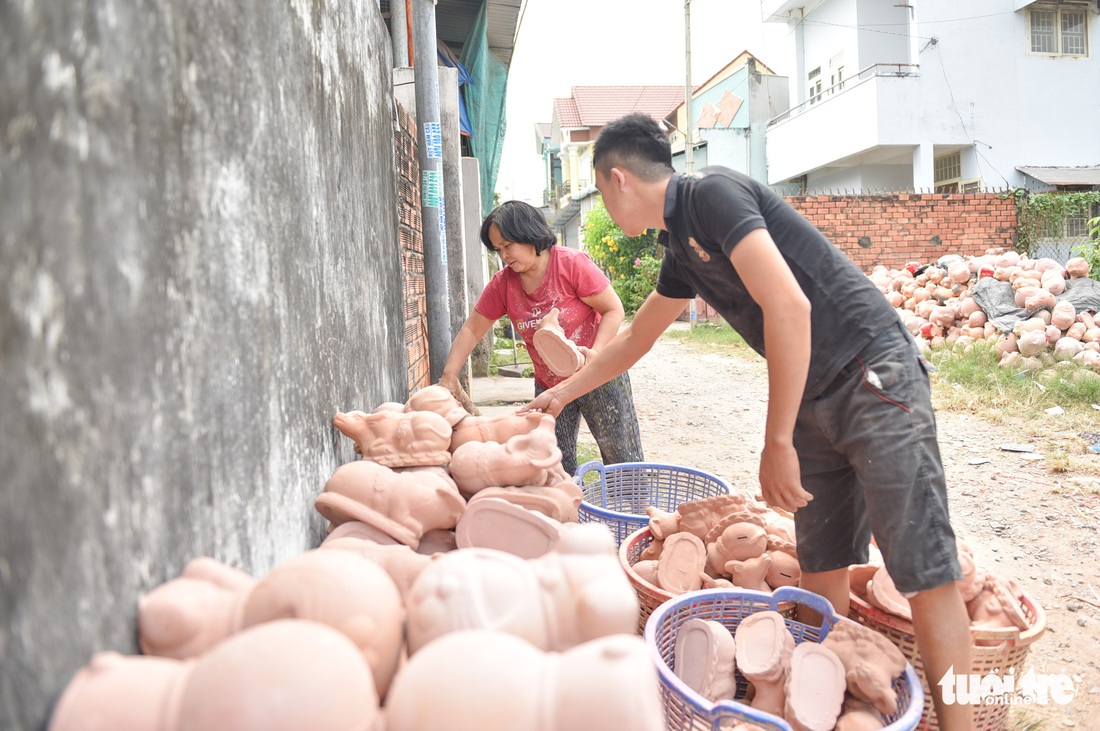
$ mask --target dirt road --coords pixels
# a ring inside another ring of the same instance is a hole
[[[958,534],[973,546],[979,567],[1014,579],[1046,609],[1047,631],[1030,650],[1028,660],[1036,673],[1069,675],[1075,681],[1075,698],[1067,705],[1014,707],[1009,728],[1025,729],[1038,720],[1045,729],[1069,728],[1100,729],[1100,552],[1098,546],[1100,519],[1100,479],[1094,475],[1054,474],[1033,454],[1001,450],[1000,446],[1028,442],[1029,429],[1010,430],[966,414],[939,412],[937,417],[949,488],[953,523]],[[738,489],[754,492],[768,394],[764,360],[694,352],[678,341],[664,338],[630,371],[647,461],[694,467],[721,476]]]

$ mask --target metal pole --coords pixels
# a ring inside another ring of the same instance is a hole
[[[421,215],[423,232],[430,379],[435,384],[439,379],[451,346],[445,208],[442,165],[442,142],[438,80],[435,0],[412,0],[414,74],[418,129],[418,158],[421,174]]]
[[[685,131],[686,138],[685,147],[685,172],[690,173],[694,172],[693,145],[693,122],[692,105],[691,62],[690,15],[691,0],[685,0],[684,6],[685,18]]]
[[[393,49],[393,66],[400,67],[409,67],[408,48],[408,25],[406,9],[406,0],[393,0],[390,5],[391,9],[390,25],[391,29],[391,38]]]

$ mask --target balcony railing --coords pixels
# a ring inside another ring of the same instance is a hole
[[[543,194],[543,205],[556,209],[564,205],[563,200],[573,193],[573,189],[570,181],[565,181],[553,185],[544,189]],[[582,191],[589,187],[589,182],[585,179],[581,179],[577,181],[577,190]]]
[[[793,118],[815,106],[824,103],[833,97],[855,88],[874,78],[881,77],[908,77],[919,76],[919,64],[884,63],[870,66],[857,73],[854,77],[847,78],[828,88],[814,94],[809,99],[769,120],[768,126]]]

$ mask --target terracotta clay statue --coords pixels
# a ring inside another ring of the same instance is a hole
[[[240,629],[244,598],[257,582],[251,575],[207,557],[200,557],[189,562],[180,576],[162,584],[138,601],[139,646],[144,654],[185,660],[199,655]]]
[[[655,506],[648,506],[646,510],[649,520],[648,526],[651,534],[656,541],[663,541],[667,536],[679,531],[680,515],[678,511],[670,512],[665,511]]]
[[[395,682],[384,707],[386,731],[576,731],[586,729],[629,729],[633,731],[663,731],[665,724],[656,671],[641,637],[624,634],[596,638],[560,653],[545,651],[518,637],[489,630],[463,630],[442,636],[412,655]]]
[[[114,731],[372,731],[380,719],[379,700],[369,668],[354,643],[341,633],[322,624],[305,620],[289,619],[265,623],[235,634],[199,658],[185,661],[141,656],[129,657],[112,652],[99,653],[72,678],[53,710],[48,731],[82,731],[88,729],[110,729]]]
[[[431,555],[422,554],[403,544],[398,543],[371,527],[355,521],[349,521],[338,526],[326,537],[319,548],[324,550],[335,549],[352,551],[382,567],[394,582],[402,598],[403,602],[417,576],[432,559]],[[421,548],[426,543],[422,539]]]
[[[425,472],[397,472],[375,462],[361,460],[339,466],[315,501],[316,509],[328,520],[333,528],[345,522],[355,521],[367,524],[402,543],[416,549],[424,533],[432,529],[454,527],[466,506],[465,501],[446,480]]]
[[[419,545],[416,550],[419,553],[426,555],[431,556],[437,553],[443,553],[455,550],[457,547],[457,542],[454,530],[450,529],[437,528],[426,531],[422,537]]]
[[[537,558],[553,550],[561,540],[564,528],[562,523],[539,512],[533,511],[499,498],[471,500],[455,529],[458,548],[477,547],[501,550],[526,559]]]
[[[658,577],[661,588],[671,594],[676,595],[701,588],[702,578],[706,563],[706,549],[702,541],[691,533],[680,532],[671,535],[665,540],[658,562]]]
[[[969,602],[980,594],[986,583],[986,572],[979,569],[976,564],[971,548],[960,539],[957,539],[957,553],[963,577],[956,582],[964,602]]]
[[[493,416],[467,416],[454,427],[449,449],[453,451],[463,444],[471,441],[504,443],[514,436],[528,433],[539,427],[547,418],[554,419],[549,414],[530,412],[521,414],[516,413]]]
[[[800,565],[796,557],[784,551],[768,551],[765,555],[769,556],[770,560],[765,577],[766,582],[772,590],[783,586],[798,586],[801,575]]]
[[[735,638],[724,625],[717,621],[692,618],[683,623],[677,630],[674,652],[675,673],[690,688],[711,702],[733,698],[736,692],[735,657]]]
[[[731,560],[725,564],[725,573],[729,575],[732,583],[736,586],[757,591],[770,592],[771,588],[766,581],[772,562],[772,554],[766,553],[743,561]]]
[[[882,717],[870,704],[849,696],[844,701],[841,714],[837,721],[835,731],[877,731],[885,727]]]
[[[770,510],[765,506],[741,494],[722,494],[714,496],[686,502],[679,505],[676,510],[680,515],[679,530],[689,532],[705,541],[709,532],[722,520],[735,513],[754,514],[762,517],[757,518],[761,527],[765,525],[762,515]],[[742,520],[750,520],[746,517]]]
[[[762,526],[749,522],[730,522],[722,521],[709,532],[706,540],[707,546],[707,566],[714,575],[730,574],[725,565],[731,561],[741,562],[763,555],[767,547],[767,533]]]
[[[431,385],[419,389],[411,395],[405,407],[405,412],[427,411],[436,413],[445,418],[449,425],[453,427],[468,416],[467,412],[449,390],[440,385]]]
[[[892,686],[893,680],[904,672],[907,661],[901,650],[882,634],[852,621],[840,621],[833,626],[821,644],[830,649],[840,658],[845,668],[848,691],[857,698],[869,702],[881,713],[891,715],[897,711],[897,696]]]
[[[579,521],[579,509],[583,496],[579,486],[570,480],[547,486],[497,487],[487,487],[477,492],[468,502],[468,507],[481,499],[498,498],[522,507],[539,512],[562,523]]]
[[[242,624],[245,628],[279,619],[308,619],[333,627],[348,636],[361,651],[372,671],[375,689],[383,698],[398,665],[402,648],[402,632],[404,615],[402,598],[394,582],[381,566],[360,554],[348,551],[312,550],[277,566],[258,582],[246,598],[242,614]]]
[[[217,563],[209,559],[189,565],[183,577],[163,584],[138,602],[140,644],[144,652],[183,659],[201,656],[243,629],[272,620],[290,618],[308,619],[330,626],[348,635],[358,646],[374,673],[375,686],[384,695],[400,655],[403,614],[401,597],[393,581],[381,566],[356,553],[337,551],[310,551],[279,565],[260,580],[238,578],[237,588],[225,594],[215,605],[196,601],[210,596],[206,583],[187,576],[195,573],[194,565],[209,568]]]
[[[538,322],[536,331],[533,336],[533,345],[551,372],[560,377],[570,377],[585,363],[585,358],[577,346],[566,335],[558,320],[559,311],[555,307]]]
[[[1019,598],[1019,588],[1012,582],[1002,577],[991,575],[987,575],[983,589],[967,606],[972,626],[988,629],[1016,629],[1023,630],[1029,628],[1029,623],[1023,612]]]
[[[877,570],[868,584],[868,599],[870,603],[882,610],[911,621],[912,613],[909,603],[896,588],[884,565]]]
[[[785,711],[784,716],[795,731],[832,731],[840,715],[845,696],[846,682],[844,666],[839,657],[824,645],[811,642],[804,642],[796,646],[791,656],[790,667],[787,674]]]
[[[389,410],[383,410],[372,414],[356,411],[335,414],[333,422],[337,429],[355,442],[355,451],[364,458],[392,468],[427,465],[447,465],[451,457],[449,449],[452,428],[445,418],[432,411],[397,412]]]
[[[773,611],[762,611],[750,615],[740,622],[735,632],[737,669],[753,684],[756,693],[750,705],[758,710],[780,716],[784,715],[786,686],[786,674],[795,645],[795,640],[786,626],[782,615]]]
[[[410,656],[440,635],[463,629],[495,629],[520,636],[543,650],[561,650],[598,636],[635,632],[639,609],[637,597],[615,554],[611,532],[601,523],[569,524],[555,550],[530,561],[505,552],[483,548],[465,548],[438,556],[418,577],[407,600],[407,637]]]
[[[557,444],[553,418],[548,416],[536,428],[527,433],[514,436],[502,444],[495,442],[467,442],[456,449],[449,465],[450,472],[464,495],[472,495],[484,488],[494,486],[549,485],[569,479],[561,467],[562,454]]]

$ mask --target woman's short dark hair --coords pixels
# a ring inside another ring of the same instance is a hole
[[[480,228],[480,238],[485,247],[495,254],[495,250],[489,236],[490,225],[496,224],[503,239],[510,242],[522,243],[534,246],[537,256],[547,250],[557,242],[556,236],[549,226],[544,215],[538,208],[521,201],[512,200],[502,203],[485,218]]]

